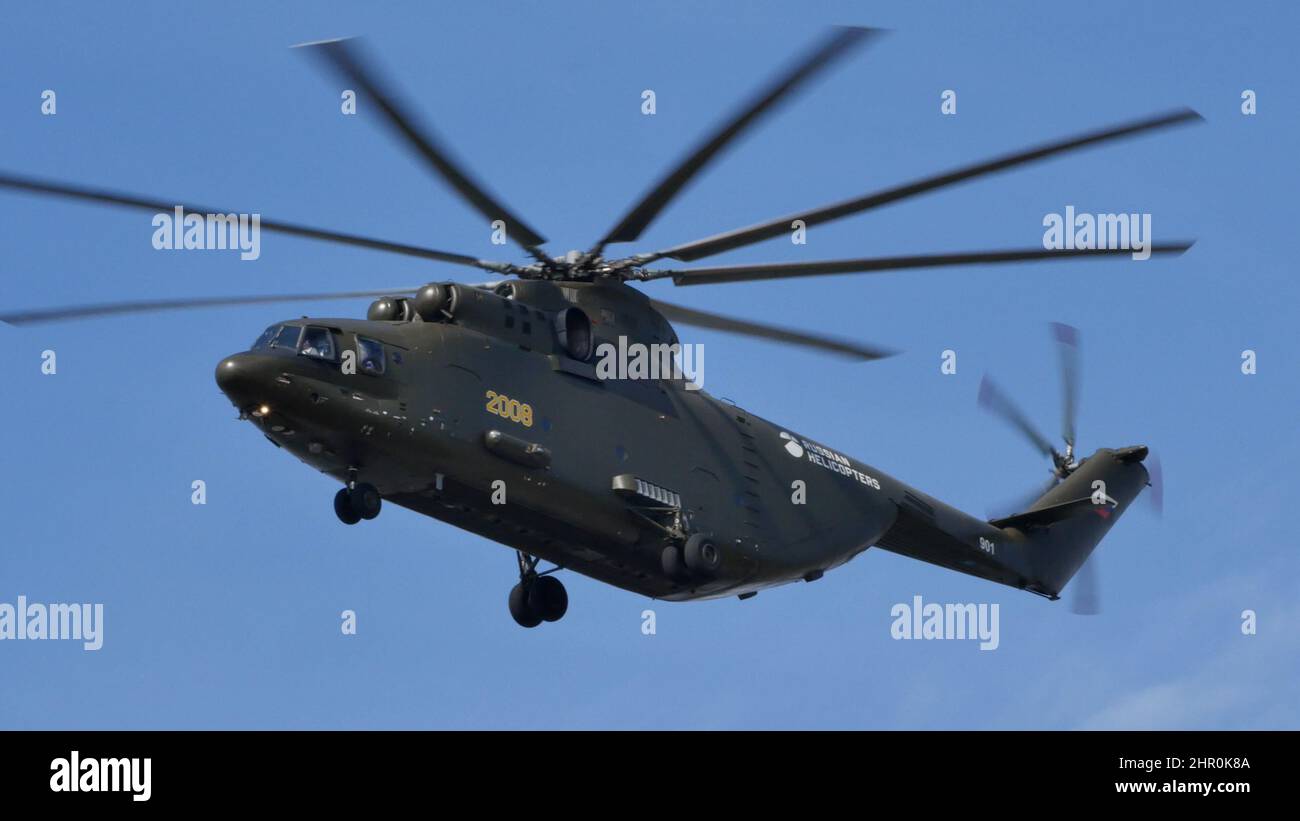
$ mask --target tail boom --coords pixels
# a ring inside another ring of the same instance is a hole
[[[895,496],[899,512],[893,524],[875,545],[883,549],[1055,599],[1150,480],[1142,461],[1148,453],[1145,445],[1119,449],[1100,449],[1084,460],[1067,477],[1028,507],[1023,513],[986,523],[910,488],[900,487]]]

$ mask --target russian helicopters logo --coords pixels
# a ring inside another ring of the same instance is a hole
[[[783,430],[778,436],[784,441],[784,449],[793,457],[799,459],[806,457],[809,461],[823,468],[853,479],[876,490],[881,490],[881,485],[877,479],[856,469],[847,457],[810,441],[799,439]]]
[[[786,432],[780,432],[780,438],[786,440],[784,446],[786,451],[792,456],[796,458],[802,458],[804,454],[804,449],[792,435]]]

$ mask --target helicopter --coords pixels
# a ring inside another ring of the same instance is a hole
[[[1052,462],[1051,482],[1014,514],[986,519],[971,516],[856,459],[709,394],[681,373],[646,379],[605,377],[592,362],[598,347],[616,343],[680,346],[674,323],[758,338],[863,362],[890,356],[885,348],[689,308],[647,297],[634,285],[665,278],[680,286],[995,263],[1120,256],[1124,248],[1035,248],[690,268],[652,268],[663,259],[685,264],[782,235],[797,223],[811,227],[1088,147],[1202,120],[1194,110],[1183,108],[1056,140],[845,200],[652,252],[611,257],[607,246],[635,241],[692,180],[743,133],[881,31],[841,26],[828,33],[702,139],[589,248],[556,256],[544,251],[545,238],[480,185],[380,75],[356,39],[338,39],[297,45],[362,93],[383,125],[478,214],[501,226],[529,261],[506,262],[266,218],[262,230],[488,271],[500,278],[487,283],[434,280],[422,286],[318,293],[134,301],[6,312],[0,321],[17,325],[194,308],[372,297],[365,319],[300,317],[271,324],[249,347],[218,362],[214,379],[239,414],[272,444],[341,483],[332,504],[339,521],[353,527],[393,504],[463,529],[514,550],[519,578],[508,595],[509,614],[524,628],[560,620],[568,610],[568,593],[556,573],[566,569],[653,599],[680,601],[736,596],[743,601],[774,585],[816,580],[873,546],[1055,600],[1106,534],[1152,479],[1144,444],[1100,449],[1083,458],[1075,454],[1077,331],[1054,325],[1065,363],[1064,450],[1059,450],[989,381],[981,387],[980,402],[1012,423]],[[164,213],[229,213],[153,197],[0,172],[0,189]],[[1193,242],[1152,243],[1152,255],[1179,256]]]

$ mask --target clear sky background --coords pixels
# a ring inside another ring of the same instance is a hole
[[[1294,4],[1148,3],[546,3],[365,4],[11,4],[0,37],[0,168],[130,190],[496,258],[487,226],[365,116],[339,115],[339,85],[289,44],[364,33],[389,75],[482,179],[547,236],[554,253],[589,245],[682,151],[834,21],[888,27],[893,33],[842,63],[700,177],[631,250],[648,250],[847,197],[1014,148],[1186,104],[1208,121],[972,183],[811,231],[805,248],[781,238],[710,260],[719,263],[1035,246],[1044,214],[1065,209],[1151,212],[1157,238],[1197,238],[1183,258],[983,267],[680,289],[661,281],[646,291],[687,305],[899,347],[904,355],[865,366],[704,332],[707,389],[974,513],[1044,480],[1047,464],[975,402],[981,374],[993,372],[1049,432],[1057,428],[1059,384],[1045,322],[1065,321],[1083,329],[1082,450],[1147,442],[1160,454],[1166,478],[1164,519],[1136,504],[1099,548],[1104,614],[1088,619],[1043,599],[873,549],[819,582],[773,589],[748,602],[656,603],[566,572],[571,610],[561,623],[523,631],[505,610],[515,559],[507,549],[393,506],[364,526],[343,527],[330,510],[335,484],[268,445],[215,388],[212,368],[275,320],[302,315],[363,315],[366,301],[228,309],[1,331],[0,600],[103,602],[105,647],[85,653],[77,642],[0,642],[0,728],[441,728],[482,727],[1251,728],[1300,726],[1300,562],[1292,517],[1298,492],[1295,221],[1297,107]],[[475,276],[474,271],[266,234],[256,263],[223,253],[153,251],[149,214],[0,194],[4,309],[131,298],[358,289]],[[891,640],[889,608],[920,594],[928,601],[1000,603],[1002,646]],[[41,90],[57,90],[58,115],[39,115]],[[958,116],[940,116],[942,90],[958,91]],[[358,636],[340,635],[341,610],[358,612]],[[958,374],[940,375],[940,351],[958,351]],[[1240,114],[1241,90],[1258,92],[1258,116]],[[58,352],[58,375],[40,374],[42,350]],[[1258,351],[1258,375],[1240,373],[1242,350]],[[192,480],[207,481],[208,505],[190,504]],[[1241,612],[1258,612],[1258,636],[1242,636]],[[645,88],[658,93],[658,115],[640,115]],[[657,611],[657,635],[640,632],[645,608]]]

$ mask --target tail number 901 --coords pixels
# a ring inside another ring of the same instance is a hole
[[[527,427],[532,427],[534,414],[531,405],[490,390],[486,392],[486,410],[490,413],[494,414]]]

